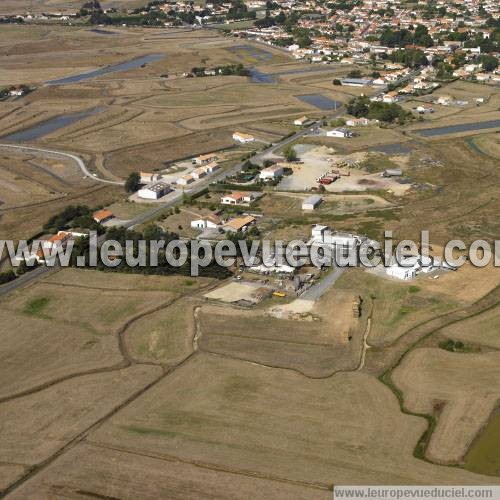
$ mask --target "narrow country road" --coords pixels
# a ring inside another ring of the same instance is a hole
[[[123,185],[123,182],[107,180],[96,177],[89,172],[82,159],[73,154],[21,145],[0,144],[0,148],[11,148],[22,151],[32,151],[70,158],[76,162],[84,174],[95,181],[115,185]],[[59,266],[48,267],[44,265],[4,285],[0,285],[0,297],[19,288],[35,282],[42,278]],[[123,227],[130,229],[137,225],[143,224],[153,219],[166,209],[176,205],[182,201],[183,193],[178,190],[167,202],[159,204],[150,210],[137,216],[131,220],[124,222]],[[309,132],[311,127],[318,127],[322,120],[317,120],[309,127],[298,131],[253,156],[251,161],[258,162],[263,161],[268,154],[274,153],[283,147],[297,140]],[[193,195],[208,187],[210,183],[222,180],[241,171],[245,163],[243,161],[228,169],[211,176],[194,188],[185,190],[186,194]],[[303,298],[314,300],[315,293],[321,295],[329,285],[332,278],[327,276],[322,282],[304,294]],[[334,111],[328,118],[329,119],[339,115],[343,110],[342,106]],[[331,274],[336,274],[336,270]],[[324,285],[320,284],[325,281]]]
[[[28,146],[21,145],[5,144],[0,144],[0,148],[8,148],[16,150],[22,152],[35,152],[48,154],[58,156],[65,157],[70,159],[76,162],[83,174],[92,180],[103,183],[115,185],[124,185],[124,181],[114,181],[100,178],[91,173],[87,168],[83,160],[79,157],[73,154],[54,150],[51,150]]]

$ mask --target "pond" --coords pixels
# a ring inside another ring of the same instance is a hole
[[[95,114],[99,113],[105,109],[102,106],[88,110],[70,114],[61,115],[47,120],[25,129],[1,138],[2,141],[15,142],[27,142],[36,140],[49,134],[59,129],[63,128]]]
[[[145,64],[157,61],[165,57],[163,54],[150,54],[114,65],[108,66],[100,69],[71,76],[46,82],[47,85],[60,85],[80,82],[110,73],[125,71],[138,68]]]
[[[424,137],[430,137],[444,135],[454,133],[472,131],[487,129],[492,128],[500,127],[500,119],[486,121],[473,123],[469,123],[447,126],[434,128],[422,129],[415,132]]]
[[[276,81],[274,77],[270,74],[262,72],[254,68],[253,68],[249,70],[250,72],[250,77],[252,82],[255,83],[275,83]]]
[[[334,110],[339,108],[343,105],[341,102],[334,100],[320,94],[312,94],[308,95],[301,95],[295,96],[300,100],[317,108],[323,110]]]
[[[390,155],[402,155],[411,153],[413,149],[408,143],[392,143],[390,144],[386,144],[374,146],[368,149],[370,151],[381,152]]]
[[[472,472],[494,476],[500,476],[500,409],[496,410],[486,427],[479,436],[473,443],[465,458],[465,468]]]

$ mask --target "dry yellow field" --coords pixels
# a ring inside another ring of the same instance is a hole
[[[431,437],[426,457],[440,463],[454,464],[462,462],[468,449],[476,435],[483,427],[498,404],[500,365],[500,355],[497,351],[484,354],[464,353],[452,353],[433,348],[419,348],[410,353],[393,373],[393,381],[403,393],[405,407],[413,412],[437,415],[437,425]]]
[[[373,377],[362,373],[340,374],[324,380],[313,380],[288,370],[277,370],[200,353],[90,435],[88,441],[98,446],[123,450],[133,454],[154,456],[161,460],[193,463],[206,469],[228,470],[236,474],[294,482],[318,488],[331,488],[332,484],[405,484],[425,482],[429,484],[453,484],[487,482],[497,483],[499,479],[475,475],[459,469],[436,466],[413,458],[413,446],[427,425],[423,419],[402,414],[393,394]]]
[[[109,373],[89,375],[66,381],[40,392],[8,402],[2,403],[0,411],[2,415],[2,427],[0,431],[0,463],[5,464],[15,464],[23,466],[23,474],[61,449],[65,443],[74,439],[133,395],[158,378],[162,373],[160,367],[146,366],[134,366]]]
[[[307,314],[302,320],[271,317],[264,311],[244,311],[215,306],[203,306],[199,315],[200,320],[198,345],[202,352],[208,352],[227,357],[249,361],[271,367],[291,369],[311,378],[322,378],[330,376],[335,372],[355,370],[360,363],[362,346],[362,337],[366,327],[366,314],[360,319],[354,318],[352,312],[353,294],[331,291],[315,308],[312,314]],[[334,302],[336,314],[332,315],[329,308]],[[365,303],[366,310],[370,307]]]

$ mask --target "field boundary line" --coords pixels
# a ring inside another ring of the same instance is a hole
[[[128,454],[136,455],[157,460],[172,462],[176,462],[201,468],[230,474],[241,475],[248,477],[261,479],[296,485],[311,488],[323,490],[332,490],[334,484],[310,482],[295,480],[258,472],[241,469],[236,469],[198,460],[189,460],[177,457],[178,456],[145,452],[109,445],[86,439],[84,443],[94,447],[101,448]]]

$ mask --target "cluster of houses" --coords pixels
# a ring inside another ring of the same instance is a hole
[[[182,175],[175,180],[171,180],[171,175],[166,175],[159,173],[140,172],[140,181],[142,185],[141,189],[137,192],[137,196],[141,199],[146,200],[158,200],[171,193],[174,189],[171,184],[183,187],[203,178],[219,170],[220,166],[218,162],[218,156],[213,153],[198,156],[191,161],[195,167],[188,173]]]
[[[88,238],[88,234],[73,230],[68,229],[63,231],[59,231],[55,234],[42,241],[40,245],[35,252],[26,259],[28,264],[29,264],[35,261],[41,264],[46,263],[46,255],[49,256],[55,257],[56,253],[59,248],[65,248],[70,240],[74,240],[78,238]],[[92,213],[92,219],[99,224],[105,224],[115,218],[114,213],[107,209],[102,209]]]

